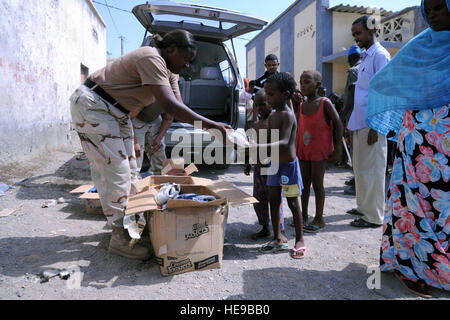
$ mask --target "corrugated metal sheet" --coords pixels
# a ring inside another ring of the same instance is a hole
[[[392,14],[392,11],[386,11],[386,10],[382,8],[378,8],[359,6],[353,6],[340,4],[329,9],[331,11],[349,13],[356,13],[369,15],[369,14],[373,13],[372,10],[380,9],[380,15],[384,17]]]

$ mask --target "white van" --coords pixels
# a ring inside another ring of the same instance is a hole
[[[180,89],[184,103],[197,113],[215,121],[229,124],[233,129],[244,132],[246,116],[244,83],[239,71],[235,56],[223,42],[230,40],[233,45],[233,39],[246,33],[262,29],[268,22],[236,11],[200,5],[179,3],[171,1],[151,1],[133,8],[133,13],[146,30],[143,46],[148,44],[147,32],[163,35],[171,30],[183,29],[193,34],[197,42],[198,47],[197,56],[191,65],[180,73]],[[213,139],[210,134],[189,124],[179,122],[175,120],[165,137],[166,141],[166,152],[170,158],[174,146],[178,155],[184,157],[186,163],[193,162],[198,163],[198,159],[203,159],[202,155],[206,146],[210,144]],[[232,151],[224,153],[224,157],[215,163],[219,164],[228,164],[233,162],[236,154]]]

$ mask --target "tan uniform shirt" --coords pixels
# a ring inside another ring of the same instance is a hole
[[[145,107],[143,109],[137,116],[138,119],[145,122],[151,122],[155,120],[160,114],[164,113],[164,109],[162,105],[157,101],[156,100],[153,104]],[[170,85],[174,94],[177,98],[182,96],[181,95],[180,90],[178,85],[179,75],[177,75],[169,71],[169,75]]]
[[[137,49],[124,55],[110,63],[103,68],[93,73],[89,78],[100,86],[126,109],[131,112],[137,111],[153,103],[155,98],[152,92],[146,85],[160,85],[171,86],[170,79],[170,74],[165,61],[162,57],[159,50],[155,48],[146,46]]]

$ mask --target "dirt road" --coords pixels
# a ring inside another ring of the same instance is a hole
[[[250,239],[249,235],[258,230],[256,215],[250,205],[231,209],[226,230],[222,268],[167,277],[161,277],[157,264],[153,261],[139,262],[109,254],[107,249],[110,237],[110,230],[106,229],[104,216],[86,215],[83,201],[69,194],[70,190],[81,184],[91,182],[87,160],[79,156],[77,148],[70,151],[62,151],[19,165],[0,168],[0,181],[14,186],[0,197],[0,216],[0,299],[137,299],[182,300],[189,299],[210,300],[237,299],[277,300],[322,299],[332,300],[361,299],[373,300],[384,299],[423,299],[409,293],[392,274],[383,273],[376,279],[381,235],[381,229],[356,229],[348,225],[354,217],[344,213],[355,206],[355,197],[343,195],[344,183],[351,175],[350,170],[334,167],[327,169],[325,181],[326,186],[325,229],[317,234],[306,234],[307,256],[302,260],[294,260],[285,252],[274,254],[262,254],[257,250],[266,240],[256,241]],[[244,175],[242,166],[236,165],[225,171],[204,166],[194,175],[214,179],[224,179],[231,182],[248,193],[252,193],[252,178]],[[75,276],[65,280],[57,276],[44,283],[40,283],[40,275],[47,270],[63,270],[68,268],[77,271]],[[294,241],[294,230],[290,225],[293,219],[286,205],[286,231],[291,248]],[[41,208],[45,200],[64,198],[63,202],[48,208]],[[450,294],[439,290],[433,290],[435,299],[450,299]],[[309,207],[314,208],[313,196]],[[369,290],[370,285],[380,288]]]

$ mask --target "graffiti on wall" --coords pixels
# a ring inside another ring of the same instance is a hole
[[[54,71],[52,67],[46,66],[41,66],[31,65],[27,66],[20,62],[12,62],[3,57],[0,57],[0,70],[2,70],[2,73],[10,73],[16,83],[24,83],[31,84],[50,79],[54,77]]]

